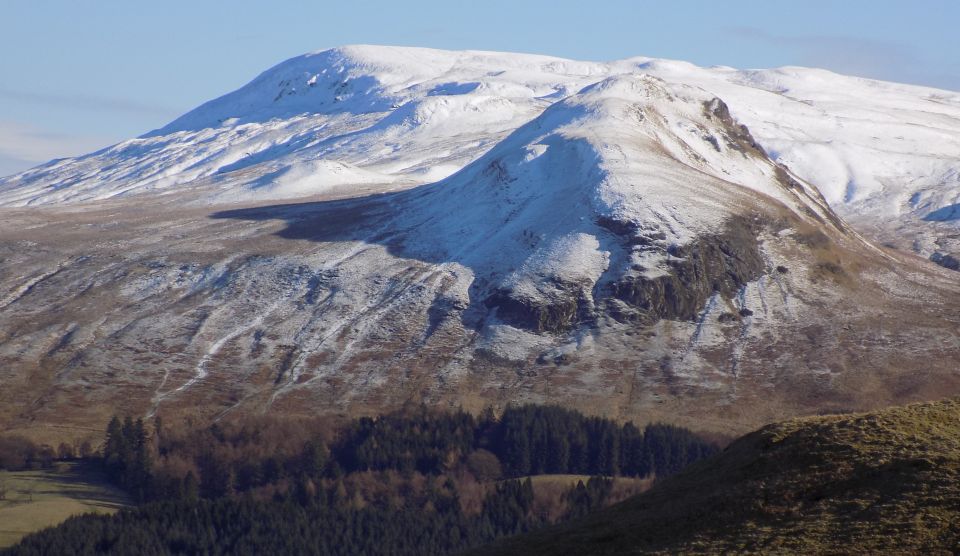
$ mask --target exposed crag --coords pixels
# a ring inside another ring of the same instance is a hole
[[[763,274],[766,264],[760,251],[757,236],[760,227],[746,218],[740,217],[730,220],[722,233],[701,237],[685,246],[671,247],[667,251],[670,257],[667,263],[670,270],[668,274],[651,277],[644,276],[645,268],[638,268],[611,284],[612,295],[628,304],[634,311],[616,313],[617,318],[651,324],[662,318],[678,320],[692,320],[700,314],[709,298],[716,293],[728,298],[734,297],[747,283],[757,279]]]

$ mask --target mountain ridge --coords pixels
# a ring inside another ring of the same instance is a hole
[[[0,360],[6,365],[0,425],[16,431],[63,419],[91,425],[106,421],[94,399],[116,402],[132,415],[194,410],[202,420],[237,411],[369,413],[417,401],[474,409],[523,401],[552,401],[627,419],[669,419],[688,426],[730,432],[804,412],[913,400],[960,388],[952,366],[960,356],[955,334],[957,285],[950,272],[908,253],[876,246],[883,239],[842,207],[784,159],[828,147],[815,139],[852,125],[857,133],[836,136],[861,150],[869,120],[822,83],[880,88],[905,128],[924,116],[940,127],[951,123],[951,97],[943,96],[940,115],[919,114],[931,99],[909,99],[908,89],[816,73],[820,82],[806,85],[793,71],[747,72],[644,59],[604,65],[538,57],[364,47],[339,69],[348,49],[292,59],[155,133],[77,159],[54,162],[0,182]],[[960,134],[960,126],[932,153],[916,152],[899,171],[937,172],[951,162],[941,155]],[[902,240],[944,239],[947,224],[891,218],[874,224],[914,226]],[[237,106],[256,116],[250,122],[230,118]],[[249,108],[247,96],[269,108]],[[926,125],[912,139],[936,132]],[[321,69],[303,71],[320,56]],[[839,114],[820,122],[829,106]],[[422,55],[409,71],[411,51]]]
[[[852,90],[864,98],[858,103],[871,108],[849,107],[846,112],[879,115],[877,109],[895,110],[918,126],[934,124],[944,131],[943,122],[955,122],[960,112],[960,97],[957,93],[842,76],[821,70],[790,68],[771,70],[734,70],[726,68],[699,68],[687,63],[638,57],[610,63],[579,62],[558,58],[477,51],[452,52],[417,48],[356,46],[325,50],[289,59],[268,70],[240,89],[211,101],[143,137],[157,137],[184,126],[176,122],[199,120],[188,127],[209,128],[231,118],[249,118],[257,112],[241,102],[230,101],[236,95],[251,97],[261,105],[281,107],[268,116],[351,111],[388,114],[404,106],[407,111],[433,101],[452,102],[456,99],[497,98],[511,103],[518,116],[508,118],[511,126],[539,112],[551,100],[558,100],[608,76],[643,72],[671,80],[698,85],[731,104],[734,115],[754,131],[761,130],[760,145],[821,189],[830,191],[829,200],[838,205],[853,201],[867,185],[860,185],[855,173],[866,174],[875,167],[867,166],[845,178],[833,170],[836,160],[854,170],[864,165],[830,146],[826,131],[850,144],[841,148],[859,150],[869,156],[870,142],[876,142],[860,129],[852,137],[831,123],[831,114],[847,97],[840,93],[823,94],[809,85]],[[787,127],[775,127],[775,116],[788,120],[799,115],[810,146],[802,146],[802,136]],[[956,166],[945,171],[917,166],[933,179],[949,180]],[[939,152],[956,152],[957,141],[955,128],[941,138],[949,141]],[[897,141],[919,142],[906,135],[882,143],[891,152],[903,152]],[[930,194],[922,191],[914,205],[945,204],[946,199],[925,199]],[[820,152],[822,168],[811,168],[805,157]],[[857,124],[853,118],[841,112],[841,123]],[[219,112],[216,117],[198,117],[214,108]],[[885,117],[875,124],[889,126],[893,121]],[[533,102],[526,108],[515,105],[518,101]],[[925,139],[927,149],[937,143]],[[821,122],[811,124],[814,113]],[[901,172],[898,176],[916,180]],[[363,100],[372,96],[372,105]],[[806,109],[810,114],[793,113]],[[939,122],[935,116],[949,117]]]

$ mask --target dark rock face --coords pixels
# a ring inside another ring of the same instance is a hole
[[[590,301],[583,285],[552,279],[540,288],[540,299],[535,300],[520,296],[507,289],[499,289],[485,301],[487,308],[497,308],[497,317],[504,322],[516,327],[540,333],[544,332],[557,333],[567,331],[583,320],[590,311]]]
[[[725,324],[734,322],[740,320],[732,313],[728,312],[724,312],[719,315],[717,320],[720,322]]]
[[[612,284],[612,295],[636,310],[636,315],[629,319],[651,324],[663,318],[679,320],[692,320],[702,311],[711,295],[716,292],[731,298],[745,284],[760,277],[764,273],[765,266],[757,240],[757,226],[743,217],[730,220],[723,233],[700,238],[689,245],[672,249],[671,254],[675,256],[668,264],[673,268],[670,274],[653,278],[629,274]]]
[[[661,319],[688,320],[696,319],[714,292],[732,298],[744,284],[760,277],[766,268],[757,243],[758,225],[744,216],[729,220],[723,233],[702,237],[686,246],[664,246],[662,240],[664,236],[629,223],[609,221],[600,222],[601,226],[617,235],[626,247],[663,250],[670,253],[670,274],[649,279],[642,275],[643,269],[631,269],[595,293],[597,302],[592,302],[587,285],[548,279],[538,286],[538,294],[534,300],[508,289],[498,289],[485,300],[487,309],[496,309],[496,315],[501,321],[516,327],[540,333],[562,333],[591,320],[595,310],[605,310],[617,320],[653,324]]]
[[[634,222],[619,220],[603,216],[597,219],[597,224],[616,235],[625,240],[628,245],[652,246],[666,239],[666,234],[661,231],[653,229],[645,229]]]
[[[745,154],[749,152],[762,155],[763,151],[752,135],[747,127],[737,122],[732,116],[726,103],[719,98],[715,98],[711,101],[704,103],[703,108],[704,115],[709,118],[718,120],[727,130],[725,138],[728,147],[739,151]]]
[[[929,257],[931,261],[945,268],[956,271],[960,271],[960,260],[953,255],[936,252]]]

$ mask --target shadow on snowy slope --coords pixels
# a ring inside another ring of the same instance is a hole
[[[564,333],[593,322],[601,310],[620,320],[649,324],[661,319],[694,320],[714,293],[730,298],[745,284],[764,273],[764,263],[758,249],[756,222],[732,216],[723,232],[700,237],[688,245],[664,247],[642,230],[598,217],[589,219],[556,217],[557,229],[543,243],[587,235],[599,241],[598,249],[608,253],[609,262],[594,279],[572,279],[564,275],[536,272],[522,276],[528,261],[544,256],[537,248],[536,234],[526,235],[509,230],[516,222],[474,230],[473,246],[458,251],[450,248],[447,239],[433,235],[435,221],[442,217],[419,209],[443,202],[452,186],[441,182],[410,190],[337,201],[286,204],[224,211],[211,214],[212,218],[256,221],[285,220],[287,226],[275,234],[282,238],[322,243],[353,242],[382,245],[393,256],[434,264],[457,263],[473,273],[466,310],[460,314],[464,326],[480,330],[492,314],[499,321],[537,333]],[[640,245],[653,250],[671,249],[670,272],[648,279],[630,265],[629,251]],[[431,323],[450,314],[457,301],[438,296],[429,310]],[[517,245],[518,238],[530,240],[529,246]],[[444,216],[456,221],[457,213]],[[518,272],[527,284],[516,279]],[[419,287],[412,281],[407,287]],[[519,222],[529,224],[522,216]]]
[[[960,220],[960,204],[953,204],[938,209],[931,212],[924,217],[923,220],[928,221],[943,222]]]
[[[483,156],[442,181],[402,191],[346,200],[282,205],[217,212],[211,217],[250,220],[285,220],[288,226],[277,234],[281,237],[319,242],[360,242],[384,246],[392,256],[434,264],[455,263],[472,274],[463,319],[467,326],[481,326],[491,310],[502,322],[537,332],[565,332],[593,320],[611,298],[619,318],[650,323],[663,318],[686,320],[695,318],[715,291],[729,297],[763,272],[764,265],[757,246],[758,221],[728,211],[725,225],[682,240],[657,198],[676,194],[687,203],[703,203],[701,209],[717,210],[694,184],[706,178],[665,155],[661,162],[677,170],[630,178],[652,183],[625,187],[607,167],[618,165],[619,155],[602,154],[602,141],[584,132],[583,121],[615,121],[622,116],[622,103],[606,97],[622,88],[662,94],[663,83],[640,80],[612,80],[585,90],[584,97],[557,103],[511,134]],[[643,138],[650,125],[630,111],[626,122]],[[618,211],[603,199],[612,192],[633,210]],[[658,142],[652,141],[647,152],[657,152]],[[710,182],[708,187],[725,187],[723,182]]]
[[[456,262],[475,274],[468,290],[468,303],[461,315],[462,325],[478,330],[483,327],[492,311],[498,309],[498,319],[519,327],[539,332],[567,330],[577,319],[576,313],[565,316],[561,325],[549,325],[546,318],[530,307],[518,307],[502,286],[505,274],[523,264],[515,249],[487,265],[475,265],[477,253],[469,251],[452,252],[441,237],[431,237],[430,230],[438,215],[422,209],[441,202],[442,191],[449,186],[444,181],[398,192],[384,193],[342,200],[282,204],[222,211],[211,214],[210,218],[255,221],[284,220],[287,226],[274,234],[284,239],[303,240],[320,243],[359,242],[370,245],[381,245],[392,256],[437,265]],[[436,321],[446,317],[457,302],[438,295],[429,310],[431,327],[435,327]],[[475,230],[478,239],[496,243],[498,230]],[[579,291],[564,304],[575,313],[583,301]],[[594,224],[576,221],[573,227],[586,229]],[[412,281],[407,287],[418,287]]]
[[[583,114],[580,106],[549,111],[514,132],[494,149],[447,179],[408,190],[337,201],[280,205],[218,212],[210,217],[250,220],[286,220],[288,226],[277,234],[281,237],[319,242],[360,242],[384,246],[392,256],[434,264],[455,263],[472,273],[469,294],[463,320],[466,326],[480,327],[494,307],[500,320],[534,331],[565,331],[585,320],[601,277],[609,269],[621,270],[625,255],[622,239],[599,224],[591,198],[602,178],[595,149],[584,139],[567,138],[551,132]],[[542,145],[541,155],[530,163],[528,147],[535,140]],[[574,258],[568,266],[555,263],[565,256]],[[597,261],[613,252],[612,261]]]

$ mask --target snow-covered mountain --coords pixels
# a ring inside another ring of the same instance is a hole
[[[960,93],[854,78],[805,67],[742,71],[724,67],[700,68],[683,62],[638,58],[608,63],[581,62],[541,56],[484,52],[452,52],[415,48],[351,46],[296,57],[269,69],[243,88],[201,106],[159,130],[84,157],[60,160],[0,181],[0,205],[13,206],[88,201],[147,191],[210,187],[204,199],[213,202],[300,197],[337,190],[349,194],[357,184],[389,189],[434,182],[459,170],[554,103],[612,76],[647,75],[699,88],[724,100],[735,119],[748,127],[764,151],[816,188],[842,216],[884,230],[903,221],[955,221],[960,207]],[[921,250],[926,254],[934,247],[920,225]]]
[[[0,181],[0,298],[1,424],[55,421],[67,409],[77,423],[100,423],[105,399],[141,414],[189,407],[207,417],[237,410],[370,411],[422,399],[471,407],[525,400],[566,402],[609,414],[678,420],[706,428],[737,430],[793,413],[897,401],[960,389],[956,275],[909,254],[875,246],[882,240],[929,255],[952,250],[960,191],[960,94],[872,81],[801,68],[744,71],[641,58],[599,64],[530,55],[361,46],[322,51],[285,61],[238,90],[189,112],[161,129],[80,158],[59,160]]]

